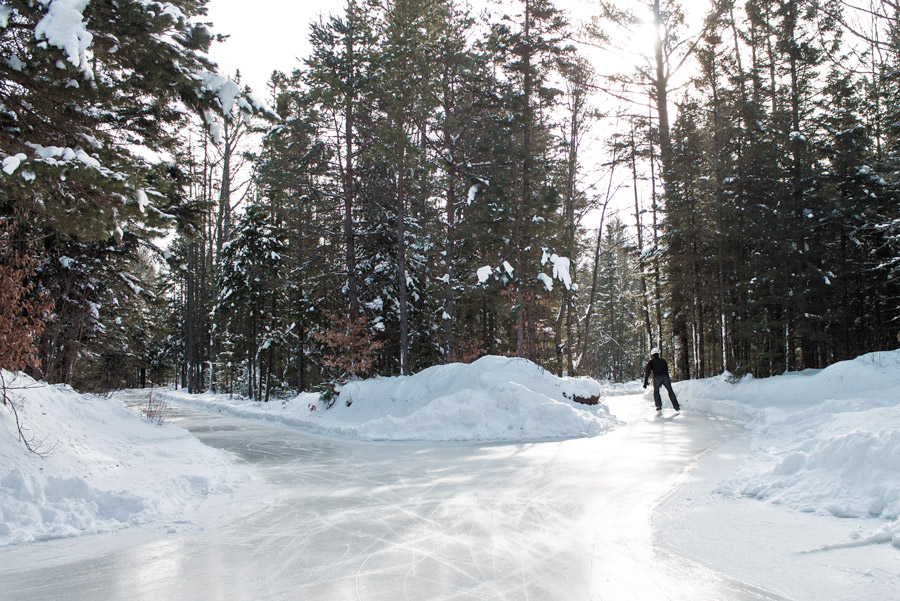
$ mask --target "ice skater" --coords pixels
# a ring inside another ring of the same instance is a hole
[[[660,386],[664,386],[668,392],[669,398],[676,412],[680,412],[680,406],[672,387],[667,362],[660,357],[660,350],[654,347],[651,351],[651,360],[646,364],[643,386],[646,390],[651,373],[653,376],[653,395],[656,407],[657,413],[660,413],[662,409],[662,401],[660,393]]]

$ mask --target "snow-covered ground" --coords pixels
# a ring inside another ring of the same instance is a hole
[[[735,418],[744,423],[746,434],[717,448],[704,457],[683,486],[674,490],[656,510],[652,524],[664,546],[741,580],[775,590],[789,598],[843,600],[897,598],[900,583],[900,351],[869,354],[819,370],[810,370],[764,379],[722,377],[679,383],[675,386],[689,412],[698,411]]]
[[[0,405],[0,546],[106,532],[148,523],[175,522],[210,496],[229,494],[249,477],[245,468],[236,464],[228,454],[204,445],[182,428],[169,424],[159,425],[141,417],[139,410],[127,408],[119,399],[80,394],[65,386],[48,386],[25,376],[2,372],[9,399],[15,405],[24,435],[39,454],[29,453],[20,439],[12,407]]]
[[[745,378],[736,384],[728,376],[680,383],[676,389],[687,399],[687,408],[739,418],[752,434],[749,455],[737,471],[716,484],[713,491],[720,495],[749,497],[793,510],[849,518],[880,518],[886,521],[884,528],[870,538],[857,540],[857,544],[890,542],[900,550],[900,429],[900,351],[867,354],[852,361],[839,362],[823,370],[809,370],[766,379]]]
[[[195,407],[191,430],[208,443],[228,449],[232,455],[203,445],[176,424],[153,425],[115,399],[82,396],[60,386],[21,390],[20,414],[26,424],[56,449],[45,459],[24,453],[3,407],[0,437],[0,551],[0,584],[23,581],[16,590],[32,598],[44,575],[39,566],[72,561],[71,575],[83,574],[90,559],[64,559],[53,541],[28,546],[20,543],[116,529],[135,524],[157,524],[154,536],[173,536],[110,558],[96,576],[105,587],[118,570],[133,576],[127,557],[176,547],[185,566],[200,569],[211,562],[242,567],[242,583],[284,592],[302,590],[318,599],[377,598],[418,590],[418,598],[435,586],[464,598],[516,598],[536,592],[550,599],[888,599],[900,588],[900,351],[871,354],[827,368],[763,379],[721,377],[675,384],[685,412],[654,417],[649,396],[634,385],[610,387],[585,379],[559,379],[524,361],[487,357],[473,364],[434,368],[407,378],[383,378],[346,385],[331,410],[309,395],[266,404],[212,395],[164,394],[170,403]],[[166,584],[144,573],[151,599],[180,585],[178,599],[211,598],[201,584]],[[247,514],[222,526],[184,516],[206,504]],[[599,406],[580,405],[570,399],[601,393]],[[276,561],[279,573],[249,574]],[[297,581],[304,566],[323,576]],[[218,420],[216,434],[201,424]],[[21,580],[27,565],[35,578]],[[260,424],[251,433],[241,423]],[[255,551],[245,557],[249,538]]]

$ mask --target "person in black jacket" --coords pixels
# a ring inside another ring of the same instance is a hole
[[[662,401],[660,393],[660,386],[664,386],[668,392],[669,398],[675,411],[680,411],[680,407],[675,394],[672,388],[667,362],[660,357],[660,350],[654,347],[651,351],[651,360],[646,364],[643,386],[646,390],[651,373],[653,376],[653,394],[657,412],[661,411],[662,407]]]

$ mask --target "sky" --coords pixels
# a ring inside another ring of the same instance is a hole
[[[273,70],[289,72],[299,65],[299,60],[308,55],[310,48],[308,41],[309,23],[333,12],[342,14],[345,3],[341,0],[326,2],[319,0],[251,0],[210,0],[208,4],[208,17],[215,33],[229,35],[227,42],[213,45],[210,54],[224,75],[233,76],[235,70],[240,69],[243,82],[249,84],[257,96],[263,97],[266,83]],[[558,0],[557,5],[582,17],[590,15],[592,2],[581,0]],[[710,0],[684,0],[683,4],[690,14],[703,14]],[[487,0],[474,0],[474,4],[488,4]],[[635,42],[644,47],[649,40]]]
[[[212,45],[210,56],[219,66],[221,74],[233,77],[236,70],[240,70],[242,82],[249,85],[257,97],[267,100],[265,89],[266,83],[274,70],[289,72],[300,65],[298,60],[308,55],[310,48],[308,41],[309,23],[333,8],[340,9],[344,4],[338,1],[330,3],[313,0],[288,1],[280,0],[211,0],[208,5],[208,17],[215,33],[226,34],[230,37],[226,42]]]

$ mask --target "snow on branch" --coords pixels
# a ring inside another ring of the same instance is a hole
[[[552,278],[542,273],[538,275],[538,279],[543,283],[548,291],[552,291],[553,287],[552,280],[554,279],[560,281],[568,291],[576,289],[572,281],[570,272],[571,260],[566,257],[562,257],[554,253],[551,254],[549,250],[544,249],[542,254],[541,265],[545,266],[548,262],[552,264]]]
[[[40,0],[40,3],[48,7],[46,15],[38,22],[35,28],[35,37],[38,41],[45,40],[49,44],[63,50],[69,62],[83,73],[87,79],[94,79],[94,74],[86,55],[94,36],[87,30],[83,12],[88,4],[88,0]]]
[[[215,102],[225,117],[230,119],[237,107],[240,116],[247,124],[253,115],[262,115],[273,120],[281,120],[275,112],[248,92],[242,92],[237,83],[224,76],[207,71],[200,71],[193,76],[201,85],[201,91],[213,94]],[[203,116],[212,138],[215,144],[219,145],[223,143],[223,128],[215,121],[215,112],[206,109]]]
[[[505,284],[512,280],[514,276],[514,269],[508,261],[504,260],[500,267],[493,268],[489,265],[484,266],[475,271],[480,285],[485,285],[488,280],[492,277]]]

